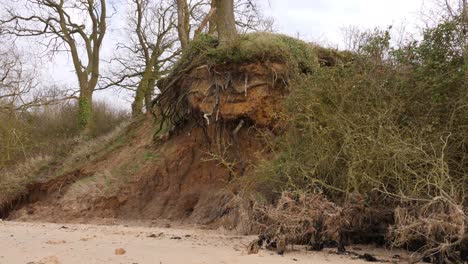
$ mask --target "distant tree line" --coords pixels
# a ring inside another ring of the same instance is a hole
[[[102,74],[102,49],[104,40],[108,33],[108,24],[115,11],[106,0],[69,1],[65,0],[23,0],[2,4],[5,11],[0,18],[1,35],[17,38],[35,38],[40,40],[51,55],[64,51],[71,59],[77,80],[76,88],[63,98],[76,100],[78,108],[78,123],[84,134],[89,133],[93,115],[93,96],[96,91],[117,87],[133,91],[132,114],[138,116],[148,109],[155,92],[156,81],[166,74],[179,55],[187,48],[191,41],[199,37],[202,33],[217,34],[221,45],[225,45],[237,37],[238,28],[243,31],[262,29],[271,23],[261,17],[259,6],[252,0],[201,0],[188,2],[184,0],[126,0],[119,4],[128,7],[126,32],[128,39],[117,44],[115,53],[111,60],[113,69],[107,74]],[[24,103],[19,99],[14,102],[17,108],[50,103],[47,97],[35,97],[34,102]],[[29,92],[33,85],[22,82],[27,88],[17,92],[24,94]]]

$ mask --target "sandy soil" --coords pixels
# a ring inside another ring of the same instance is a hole
[[[355,257],[333,254],[331,249],[320,252],[309,252],[302,250],[290,250],[281,256],[269,251],[261,250],[258,254],[248,255],[246,251],[246,246],[254,237],[250,237],[230,235],[220,230],[208,230],[144,227],[138,227],[118,225],[111,226],[89,225],[9,222],[0,220],[0,264],[33,264],[116,263],[142,264],[147,263],[165,264],[216,263],[266,263],[270,264],[281,263],[304,263],[325,264],[348,263],[356,264],[363,263],[368,263]],[[377,257],[388,258],[397,254],[401,256],[401,252],[395,252],[353,247],[361,253],[372,251]]]

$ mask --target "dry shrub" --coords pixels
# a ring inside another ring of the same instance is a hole
[[[68,154],[61,162],[62,164],[60,174],[66,173],[74,168],[78,167],[83,162],[89,161],[93,155],[106,150],[109,151],[114,147],[117,147],[125,142],[116,140],[120,137],[122,138],[125,136],[123,135],[130,123],[131,122],[122,122],[118,125],[112,130],[106,134],[100,136],[90,140],[86,138],[80,137],[76,137],[74,140],[74,144]],[[110,146],[111,143],[114,146]]]
[[[111,171],[104,170],[103,172],[97,173],[92,176],[81,179],[72,184],[63,195],[63,199],[58,202],[62,209],[77,212],[85,211],[92,209],[101,200],[116,196],[126,182],[126,181],[122,179],[120,175],[114,175]]]
[[[0,211],[10,207],[10,203],[26,195],[30,186],[36,183],[50,179],[67,173],[98,156],[109,151],[123,143],[118,141],[128,126],[130,122],[123,122],[112,131],[106,134],[91,140],[81,137],[77,137],[70,139],[64,143],[55,143],[67,148],[66,152],[68,155],[64,157],[39,154],[30,158],[16,166],[9,168],[0,168]],[[75,189],[76,193],[85,194],[93,189],[99,192],[105,190],[109,191],[111,188],[114,192],[116,187],[112,187],[115,181],[113,178],[106,174],[101,177],[95,177],[92,179],[99,179],[94,187]],[[108,189],[102,188],[102,183],[106,185]]]
[[[76,139],[80,134],[80,130],[77,119],[77,108],[75,104],[71,103],[63,103],[56,105],[49,105],[32,109],[28,111],[8,113],[0,113],[0,170],[9,167],[13,167],[18,164],[39,155],[57,156],[62,157],[68,155],[72,145],[76,143]],[[128,119],[128,115],[123,111],[114,109],[107,104],[102,102],[96,102],[94,106],[94,113],[92,127],[90,134],[91,139],[108,133],[122,122]]]
[[[281,236],[285,236],[289,244],[310,244],[312,239],[316,238],[322,234],[324,228],[331,240],[338,241],[339,222],[333,225],[331,219],[336,219],[340,212],[341,208],[330,202],[322,195],[318,194],[296,194],[289,192],[283,192],[276,205],[259,205],[255,206],[255,215],[262,234],[271,239]]]
[[[428,29],[421,43],[408,43],[408,47],[390,50],[388,32],[367,36],[364,48],[351,63],[323,67],[313,74],[307,76],[301,75],[289,84],[292,92],[285,101],[285,109],[283,118],[288,125],[284,134],[277,137],[271,145],[272,156],[259,163],[254,177],[257,182],[257,189],[268,202],[275,203],[279,199],[278,194],[290,191],[298,193],[321,192],[331,201],[344,208],[352,195],[361,196],[366,203],[368,213],[360,213],[370,217],[382,207],[392,210],[398,206],[405,209],[412,218],[406,222],[396,218],[394,230],[404,230],[412,220],[428,238],[425,247],[420,249],[426,253],[439,252],[443,248],[445,252],[458,250],[451,240],[461,240],[465,235],[452,236],[454,231],[442,225],[433,225],[444,220],[443,212],[450,213],[451,217],[462,217],[458,212],[467,211],[468,174],[467,95],[466,63],[463,59],[458,42],[448,42],[443,38],[458,34],[452,26],[443,24],[433,29]],[[412,235],[393,236],[398,245],[410,242]],[[438,201],[436,206],[425,206],[433,200]],[[457,222],[455,230],[461,230],[461,222]],[[361,229],[361,232],[375,232],[368,229]],[[439,197],[444,197],[444,203],[440,204]],[[294,214],[284,218],[294,219]],[[387,228],[391,222],[383,222]],[[349,232],[351,236],[360,234]]]
[[[389,230],[389,234],[395,247],[405,247],[416,250],[427,259],[437,263],[458,263],[462,262],[462,254],[467,254],[461,250],[462,244],[468,237],[468,217],[462,206],[445,197],[437,197],[418,206],[397,207],[395,210],[395,223]],[[416,258],[415,262],[421,260]],[[460,254],[456,251],[459,250]]]
[[[14,200],[18,197],[22,195],[26,194],[29,185],[33,182],[37,180],[40,170],[47,166],[51,160],[51,156],[38,156],[20,164],[14,168],[9,170],[4,170],[0,171],[1,174],[0,179],[0,210],[3,206],[7,206]]]
[[[328,245],[337,245],[341,251],[344,249],[344,245],[349,243],[349,233],[369,232],[375,227],[376,223],[382,221],[382,218],[375,217],[378,213],[374,210],[367,207],[361,197],[357,196],[351,198],[343,206],[339,206],[327,199],[323,194],[303,193],[283,192],[275,205],[255,204],[254,209],[254,220],[257,225],[260,232],[266,239],[273,240],[277,239],[281,237],[285,239],[287,244],[292,244],[311,245],[312,249],[319,250]],[[375,220],[370,219],[374,217]]]

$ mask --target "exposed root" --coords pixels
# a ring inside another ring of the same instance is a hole
[[[321,250],[326,247],[337,247],[339,252],[344,252],[346,243],[371,243],[382,244],[384,239],[385,229],[379,230],[380,226],[386,226],[385,221],[388,221],[388,216],[382,213],[366,207],[364,201],[357,196],[351,197],[341,207],[327,200],[323,194],[296,193],[284,192],[278,201],[275,206],[265,206],[255,205],[254,210],[255,221],[258,225],[264,241],[267,243],[267,247],[277,250],[278,243],[283,241],[288,245],[307,245],[310,250]]]
[[[274,241],[279,242],[280,238],[284,236],[285,243],[290,244],[300,244],[313,245],[323,243],[324,240],[332,240],[336,241],[340,240],[339,235],[340,223],[335,221],[338,217],[341,209],[334,204],[326,200],[324,196],[315,194],[296,194],[284,192],[275,206],[257,206],[255,210],[257,218],[256,220],[264,237],[267,242]]]
[[[419,261],[423,258],[434,263],[459,263],[468,260],[468,249],[463,247],[468,238],[468,218],[462,207],[442,197],[438,197],[425,204],[420,206],[416,206],[398,207],[395,211],[395,224],[390,228],[390,233],[394,246],[401,247],[405,246],[418,252],[422,257],[414,257],[415,262]]]

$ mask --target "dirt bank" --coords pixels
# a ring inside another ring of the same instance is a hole
[[[57,172],[46,175],[41,183],[33,185],[23,199],[7,209],[3,215],[10,220],[61,222],[75,222],[93,217],[101,217],[127,219],[171,219],[200,224],[238,228],[241,233],[249,233],[249,227],[243,227],[240,214],[234,210],[233,200],[238,191],[228,183],[251,171],[255,161],[265,153],[264,137],[274,136],[281,100],[286,92],[285,81],[285,65],[251,63],[249,64],[196,68],[175,83],[177,89],[188,91],[183,100],[185,118],[159,132],[158,126],[150,116],[131,125],[96,157],[88,155],[81,164],[71,161],[67,173]]]
[[[107,263],[168,263],[172,264],[183,263],[241,263],[245,264],[254,263],[305,263],[324,264],[347,263],[356,264],[368,262],[353,257],[333,254],[329,251],[317,252],[308,252],[299,250],[289,251],[283,256],[261,250],[259,254],[247,255],[246,246],[254,237],[231,235],[221,230],[192,230],[169,228],[143,227],[135,227],[130,224],[111,226],[31,223],[7,222],[0,222],[0,264],[20,264],[29,263],[42,264]],[[391,256],[399,255],[402,262],[404,253],[397,251],[387,251],[371,249],[359,246],[354,248],[359,253],[370,252],[380,259],[398,261]]]

